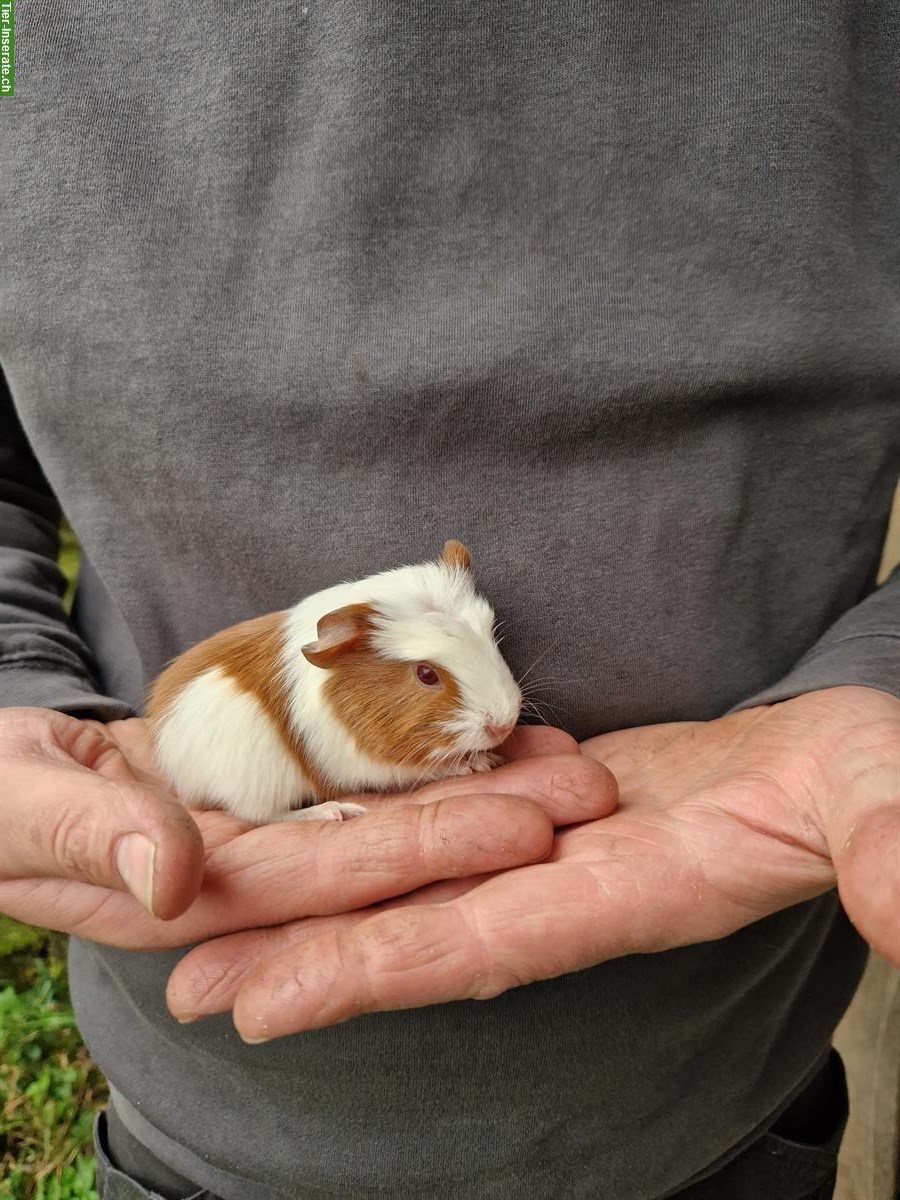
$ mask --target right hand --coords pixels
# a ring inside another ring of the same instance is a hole
[[[580,754],[575,741],[557,729],[519,729],[503,751],[516,760],[487,774],[443,780],[406,795],[362,798],[370,812],[349,822],[284,823],[253,828],[218,810],[187,812],[156,773],[146,722],[138,718],[106,724],[80,720],[45,709],[11,708],[0,712],[0,913],[109,944],[136,949],[168,949],[238,930],[277,925],[307,916],[339,914],[406,894],[434,881],[464,879],[539,861],[551,853],[554,826],[595,819],[615,809],[617,785],[605,767]],[[134,835],[155,847],[152,855],[142,852],[143,842],[123,840]]]

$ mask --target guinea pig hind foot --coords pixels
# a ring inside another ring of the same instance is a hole
[[[287,821],[322,821],[326,820],[341,821],[365,814],[367,810],[364,806],[350,802],[329,801],[288,812],[281,819]]]

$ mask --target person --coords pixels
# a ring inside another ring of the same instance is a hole
[[[900,575],[874,585],[897,470],[900,283],[896,5],[752,5],[377,6],[304,0],[219,14],[203,3],[173,14],[134,4],[66,8],[35,0],[18,14],[16,96],[2,106],[17,188],[4,213],[0,356],[4,377],[0,527],[0,910],[71,933],[71,980],[78,1021],[113,1095],[96,1135],[103,1196],[603,1198],[607,1200],[790,1200],[831,1196],[847,1093],[829,1039],[859,980],[868,944],[900,962],[897,748],[900,719]],[[186,813],[156,775],[140,710],[145,687],[170,657],[220,627],[284,606],[328,584],[433,555],[448,536],[469,544],[479,585],[506,624],[505,655],[550,723],[517,731],[496,771],[381,802],[354,822],[247,830],[222,813]],[[84,549],[75,608],[64,614],[55,534],[64,511]]]

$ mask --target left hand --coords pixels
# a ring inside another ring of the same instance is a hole
[[[329,1025],[366,1012],[493,996],[511,987],[584,968],[617,956],[655,951],[722,937],[749,923],[837,886],[850,918],[876,949],[900,965],[900,701],[873,688],[837,687],[705,722],[674,723],[612,732],[583,743],[582,753],[603,760],[618,778],[621,808],[615,814],[558,831],[550,860],[475,879],[439,883],[376,908],[294,922],[264,931],[222,937],[190,952],[172,974],[167,995],[172,1012],[195,1016],[232,1009],[238,1032],[250,1042]]]

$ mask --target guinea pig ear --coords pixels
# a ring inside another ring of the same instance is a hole
[[[464,544],[454,539],[445,541],[440,561],[450,567],[468,571],[471,567],[471,554]]]
[[[359,644],[371,629],[372,608],[365,604],[351,604],[326,614],[317,621],[317,640],[301,647],[301,652],[310,663],[322,668],[328,668],[334,665],[342,655]]]

